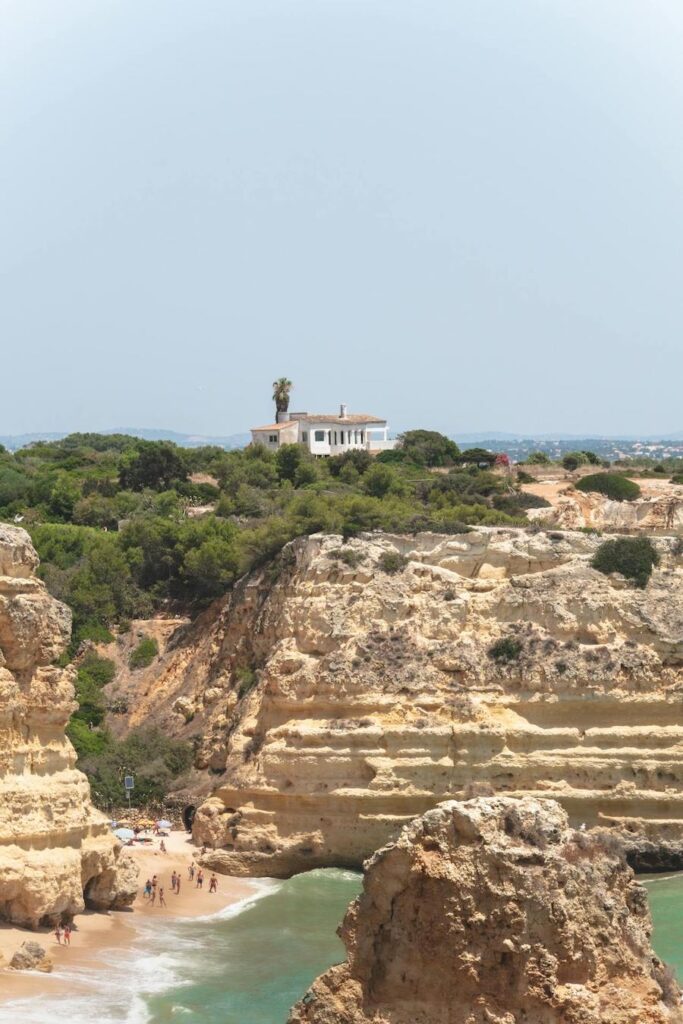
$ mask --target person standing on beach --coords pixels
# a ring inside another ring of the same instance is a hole
[[[159,906],[166,906],[164,896],[164,891],[163,887],[159,887]]]
[[[64,928],[64,943],[66,946],[70,946],[71,932],[71,926],[67,924]]]
[[[210,879],[209,889],[209,893],[213,893],[217,892],[217,878],[214,872]]]
[[[177,880],[175,869],[172,874],[171,879],[172,890],[175,892],[176,888]]]
[[[62,931],[59,923],[57,923],[54,934],[57,941],[57,943],[61,945]]]
[[[190,881],[193,881],[195,873],[195,866],[193,861],[189,866],[188,871],[188,877]]]
[[[197,873],[196,888],[201,890],[203,885],[203,871],[200,867]]]
[[[175,889],[176,895],[180,895],[181,877],[180,873],[178,873],[176,877],[176,887]]]

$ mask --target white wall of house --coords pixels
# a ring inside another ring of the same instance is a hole
[[[319,456],[326,456],[340,454],[350,450],[359,450],[367,447],[368,433],[368,424],[341,424],[321,420],[316,422],[300,423],[301,434],[299,439],[308,447],[312,454]]]
[[[306,413],[295,413],[288,422],[252,429],[252,442],[262,444],[270,450],[277,450],[282,444],[303,443],[314,456],[328,456],[342,454],[351,450],[367,450],[371,452],[383,451],[394,447],[396,442],[388,440],[388,428],[386,423],[368,422],[350,422],[340,417],[305,419]]]

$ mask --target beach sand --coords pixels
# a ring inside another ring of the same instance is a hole
[[[198,890],[188,877],[188,867],[200,852],[185,831],[173,831],[164,840],[168,852],[160,852],[160,840],[155,838],[150,846],[125,847],[125,855],[132,857],[139,866],[139,886],[138,895],[132,907],[122,911],[104,912],[86,911],[75,918],[70,947],[59,945],[52,930],[44,929],[34,931],[0,923],[0,952],[4,957],[0,971],[0,1001],[62,991],[74,991],[74,982],[60,979],[60,967],[107,964],[107,951],[128,946],[136,936],[135,923],[146,917],[186,918],[213,914],[256,893],[257,885],[249,880],[218,875],[218,891],[212,894],[208,891],[211,872],[204,871],[204,889]],[[54,972],[48,975],[34,971],[14,971],[5,969],[13,953],[27,940],[36,941],[44,947],[54,962]],[[166,906],[152,905],[141,894],[146,881],[155,874],[163,888]],[[171,887],[171,875],[174,870],[181,875],[180,894],[174,893]]]

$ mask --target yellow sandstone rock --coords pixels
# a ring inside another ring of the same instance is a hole
[[[26,531],[0,524],[0,917],[29,927],[79,912],[90,899],[97,906],[120,907],[131,903],[135,894],[134,869],[111,834],[105,817],[91,806],[87,779],[74,767],[76,756],[63,730],[73,709],[73,670],[58,668],[54,663],[69,641],[71,622],[70,611],[47,593],[43,583],[34,576],[38,560]]]
[[[188,726],[170,711],[167,718],[202,736],[199,761],[223,777],[195,817],[194,837],[216,850],[206,855],[210,866],[231,873],[285,876],[317,865],[359,865],[409,820],[445,799],[495,792],[515,796],[551,796],[561,802],[574,825],[611,824],[632,837],[632,857],[642,865],[683,866],[683,574],[674,538],[657,538],[662,561],[645,591],[591,569],[589,561],[603,538],[581,534],[489,528],[455,536],[405,537],[371,534],[343,545],[340,537],[316,536],[290,544],[275,567],[246,579],[227,600],[211,609],[159,668],[163,689],[136,703],[138,721],[162,717],[163,692],[169,709],[178,695],[200,710]],[[384,551],[398,551],[408,559],[406,569],[393,575],[382,571],[378,561]],[[214,698],[217,678],[225,696]],[[502,656],[491,656],[503,640]]]
[[[396,842],[379,849],[366,866],[363,893],[350,907],[341,929],[348,959],[321,976],[291,1013],[290,1024],[524,1024],[681,1024],[681,993],[671,974],[654,955],[650,945],[651,925],[646,894],[622,859],[610,835],[572,830],[560,805],[550,800],[492,798],[443,803],[406,827]]]

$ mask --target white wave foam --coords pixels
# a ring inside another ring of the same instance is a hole
[[[70,1024],[150,1024],[152,1019],[147,1006],[148,998],[172,989],[194,984],[188,974],[188,960],[191,953],[201,952],[201,945],[192,926],[231,919],[242,913],[261,899],[278,891],[283,882],[273,879],[261,879],[253,881],[253,891],[243,898],[214,913],[193,918],[139,918],[133,921],[136,936],[130,948],[105,950],[106,966],[99,965],[62,968],[50,975],[41,976],[41,981],[73,982],[75,991],[67,997],[46,995],[0,1003],[0,1024],[44,1024],[52,1018],[67,1016]],[[174,1015],[187,1016],[192,1014],[184,1007],[177,1005],[172,1010]],[[206,939],[210,941],[211,931],[207,928]]]
[[[220,921],[232,919],[251,907],[258,901],[279,891],[283,884],[281,880],[265,878],[251,881],[254,891],[240,900],[230,904],[216,912],[188,919],[183,919],[186,923]]]

